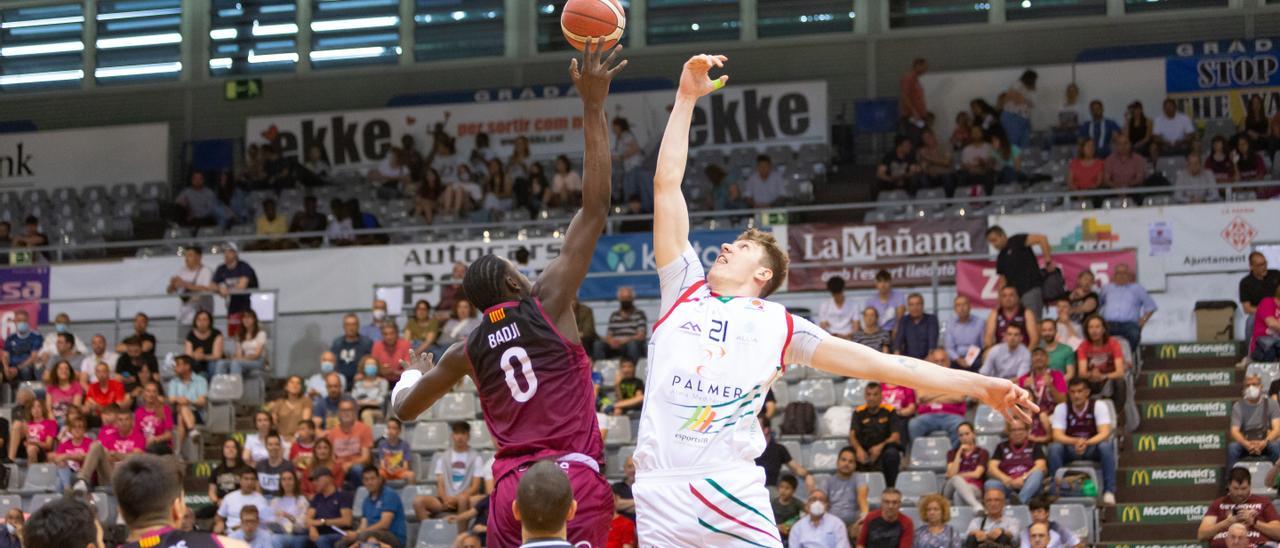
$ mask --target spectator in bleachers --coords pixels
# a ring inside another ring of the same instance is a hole
[[[906,421],[915,416],[918,409],[916,391],[906,386],[885,383],[881,385],[883,401],[894,408],[895,413],[900,418],[899,425],[899,431],[905,437]]]
[[[252,472],[253,468],[244,462],[240,442],[233,438],[229,438],[222,443],[221,454],[209,477],[208,494],[211,504],[215,507],[219,506],[225,496],[238,488],[240,475],[246,471]]]
[[[365,469],[362,475],[362,482],[368,493],[362,504],[362,515],[358,527],[347,532],[335,546],[342,547],[350,546],[357,543],[359,537],[374,531],[389,531],[402,545],[407,539],[407,529],[404,509],[399,494],[385,488],[385,482],[376,469]]]
[[[104,410],[103,427],[99,432],[98,439],[92,444],[74,483],[72,489],[82,496],[89,491],[89,482],[96,477],[97,482],[102,485],[109,484],[115,467],[131,455],[142,453],[147,443],[140,428],[134,425],[134,415],[113,405]]]
[[[47,408],[43,402],[33,399],[23,410],[22,419],[16,419],[12,422],[8,456],[9,462],[14,462],[20,455],[30,463],[46,462],[47,456],[51,454],[57,442],[58,424],[49,416]],[[18,453],[21,446],[22,452]]]
[[[852,300],[846,298],[844,291],[846,284],[845,278],[839,276],[833,276],[827,280],[826,285],[831,297],[821,303],[818,314],[819,326],[823,329],[835,336],[851,340],[853,334],[856,330],[855,326],[857,314],[856,305]]]
[[[606,335],[599,342],[593,353],[598,358],[611,358],[624,356],[635,360],[645,356],[647,337],[647,319],[645,313],[634,305],[635,294],[634,289],[628,286],[620,286],[617,291],[619,308],[610,314]]]
[[[1263,156],[1254,150],[1253,145],[1247,137],[1237,136],[1235,140],[1235,144],[1230,156],[1236,176],[1236,181],[1241,182],[1260,181],[1266,179],[1269,175]],[[1259,198],[1267,198],[1271,195],[1264,189],[1257,189]]]
[[[327,438],[320,437],[315,440],[311,453],[307,455],[300,455],[295,461],[295,467],[303,474],[302,481],[302,486],[304,494],[316,494],[318,487],[309,476],[309,471],[313,471],[322,467],[327,469],[337,478],[345,477],[345,470],[339,462],[334,458],[333,445]],[[334,481],[343,481],[338,479]]]
[[[53,350],[47,353],[42,352],[39,358],[40,362],[39,368],[43,370],[43,376],[47,377],[49,373],[49,365],[64,362],[69,364],[81,361],[84,354],[76,351],[76,345],[83,345],[70,332],[61,332],[45,339],[47,341],[53,341]]]
[[[1030,146],[1031,122],[1034,106],[1034,97],[1038,75],[1036,71],[1028,69],[1005,92],[1004,106],[1000,118],[1000,124],[1009,138],[1010,143],[1025,149]]]
[[[1084,140],[1093,140],[1096,150],[1096,157],[1100,159],[1108,156],[1111,151],[1110,146],[1114,137],[1122,131],[1119,125],[1113,120],[1104,116],[1104,104],[1099,100],[1092,100],[1089,105],[1089,112],[1090,116],[1087,121],[1083,121],[1079,129],[1079,139]]]
[[[633,458],[628,456],[623,465],[623,478],[610,486],[614,495],[615,507],[615,512],[633,521],[635,520],[635,507],[633,491],[635,480],[636,470]],[[764,467],[766,472],[766,485],[768,485],[769,467]],[[773,442],[766,433],[766,441]],[[767,446],[765,452],[770,451]]]
[[[946,482],[943,487],[942,495],[954,502],[958,499],[967,505],[975,508],[981,506],[980,498],[990,456],[987,450],[977,446],[976,435],[973,425],[963,421],[957,428],[960,445],[948,451],[945,475]]]
[[[1196,137],[1196,128],[1190,117],[1178,110],[1176,103],[1173,98],[1167,98],[1162,102],[1162,114],[1156,117],[1152,126],[1153,142],[1150,155],[1153,159],[1161,156],[1184,155],[1191,149]]]
[[[856,544],[857,548],[876,548],[885,547],[909,548],[913,546],[914,524],[910,518],[900,512],[902,504],[902,495],[897,489],[890,487],[882,491],[880,508],[869,512],[861,522]]]
[[[74,547],[103,548],[103,528],[91,506],[79,500],[64,498],[51,501],[34,512],[25,521],[22,531],[22,545],[31,548]]]
[[[1256,546],[1273,543],[1280,539],[1280,516],[1268,497],[1251,494],[1251,472],[1245,468],[1233,468],[1228,471],[1228,489],[1227,494],[1213,501],[1201,521],[1197,533],[1197,541],[1208,542],[1210,547],[1216,548],[1225,546],[1228,529],[1236,524],[1242,524],[1248,528],[1249,545]]]
[[[899,318],[906,314],[906,300],[902,293],[893,288],[891,274],[886,270],[879,270],[875,277],[875,284],[876,292],[867,298],[863,305],[864,309],[868,307],[875,308],[877,312],[880,327],[892,333],[896,332]]]
[[[450,276],[442,280],[443,284],[440,291],[440,299],[435,307],[437,318],[446,321],[454,310],[457,301],[466,299],[463,293],[462,283],[468,266],[461,262],[455,262],[452,267]]]
[[[251,548],[273,548],[276,541],[271,531],[261,522],[262,518],[258,507],[252,503],[242,507],[239,513],[239,528],[228,533],[228,538],[244,541]],[[269,516],[270,508],[266,507],[267,512]]]
[[[25,519],[23,511],[18,506],[10,509],[5,513],[5,527],[0,528],[0,548],[22,548],[23,527]]]
[[[919,359],[924,359],[929,351],[939,346],[939,325],[936,315],[925,313],[923,296],[918,293],[911,293],[907,299],[907,316],[898,324],[894,344],[894,349],[896,353]]]
[[[1268,362],[1273,362],[1280,358],[1280,305],[1280,287],[1278,287],[1272,297],[1264,298],[1255,310],[1255,315],[1250,336],[1250,357],[1259,361]]]
[[[947,197],[953,197],[955,190],[954,170],[955,164],[953,152],[950,148],[939,143],[935,132],[930,128],[925,128],[921,133],[921,143],[916,155],[920,162],[923,178],[922,182],[926,188],[943,188]]]
[[[197,372],[203,375],[209,375],[215,371],[211,369],[211,365],[224,358],[224,338],[222,332],[215,327],[211,311],[201,310],[196,313],[191,331],[187,333],[184,343],[184,353],[192,357],[195,361]],[[117,365],[117,372],[123,373],[122,368]],[[129,383],[126,377],[126,388]]]
[[[315,398],[312,410],[312,419],[318,430],[322,431],[334,428],[338,425],[340,404],[345,401],[350,401],[350,396],[344,393],[344,386],[342,382],[342,376],[336,373],[331,373],[325,376],[325,397]]]
[[[853,447],[845,446],[838,454],[835,474],[827,477],[821,490],[829,496],[830,506],[830,512],[844,522],[846,526],[851,525],[859,521],[859,517],[867,515],[869,509],[868,498],[868,487],[861,475],[855,474],[856,466],[856,453]]]
[[[557,207],[572,208],[581,201],[582,183],[581,176],[573,169],[570,161],[567,156],[561,155],[556,158],[550,187],[546,195],[546,202],[549,207]]]
[[[1076,156],[1068,162],[1066,183],[1069,190],[1092,190],[1101,187],[1103,180],[1104,161],[1098,157],[1095,142],[1089,138],[1085,138],[1079,143]]]
[[[75,335],[71,328],[71,318],[64,312],[60,312],[54,317],[53,329],[43,335],[43,341],[40,349],[42,366],[46,366],[54,362],[58,356],[69,359],[78,354],[82,355],[87,353],[87,349],[82,338]],[[65,350],[58,348],[59,336],[64,334],[70,336],[71,347]],[[79,361],[79,356],[71,361],[73,362]]]
[[[1081,271],[1078,275],[1074,286],[1068,296],[1068,320],[1076,324],[1081,324],[1086,317],[1096,312],[1099,304],[1099,298],[1094,286],[1095,278],[1093,272],[1087,269]],[[1064,322],[1060,313],[1059,323]]]
[[[964,396],[922,393],[918,395],[918,415],[908,423],[909,439],[913,440],[940,431],[946,433],[953,447],[959,445],[958,427],[964,420],[966,406]],[[931,351],[926,360],[940,367],[949,368],[950,363],[945,350],[940,348]]]
[[[243,453],[243,460],[251,467],[268,458],[268,452],[266,441],[269,436],[276,433],[272,415],[264,410],[258,410],[254,415],[254,424],[255,432],[249,434],[245,437]]]
[[[1153,124],[1151,119],[1145,116],[1143,104],[1139,101],[1134,101],[1128,105],[1125,115],[1125,125],[1122,135],[1126,137],[1134,150],[1146,152],[1150,150],[1153,140]]]
[[[355,233],[355,221],[346,203],[338,198],[332,198],[330,202],[330,211],[325,230],[325,238],[330,245],[341,246],[354,245],[358,239]]]
[[[1159,308],[1143,286],[1135,281],[1134,274],[1127,264],[1117,264],[1111,283],[1103,287],[1100,293],[1100,315],[1105,320],[1109,333],[1126,339],[1132,352],[1139,352],[1142,328]]]
[[[234,180],[231,174],[226,171],[219,171],[216,175],[216,182],[213,189],[217,200],[214,207],[215,218],[217,226],[224,229],[245,222],[249,217],[250,209],[246,201],[246,193]]]
[[[1038,247],[1045,264],[1045,271],[1054,270],[1051,255],[1052,245],[1042,233],[1023,233],[1008,235],[1002,227],[996,225],[987,229],[985,236],[991,247],[997,250],[996,270],[998,275],[997,287],[1002,290],[1007,286],[1016,289],[1015,300],[1026,313],[1027,322],[1020,326],[1024,332],[1024,340],[1029,346],[1036,347],[1037,340],[1033,333],[1027,333],[1032,321],[1042,315],[1043,299],[1042,288],[1043,274],[1032,247]],[[1008,302],[1002,292],[1000,299],[1000,311],[1004,316],[1003,320],[1017,322],[1013,303]],[[987,347],[994,343],[995,332],[991,331],[991,322],[989,322]]]
[[[443,184],[437,171],[431,168],[425,168],[413,196],[414,204],[410,214],[421,218],[427,224],[432,224],[443,192]]]
[[[1023,546],[1031,545],[1030,534],[1030,528],[1039,526],[1045,528],[1049,541],[1046,546],[1065,548],[1085,548],[1085,542],[1077,537],[1073,532],[1060,524],[1050,520],[1051,501],[1047,498],[1042,496],[1025,499],[1031,516],[1031,523],[1026,531],[1025,529],[1020,537]]]
[[[1066,376],[1060,371],[1051,369],[1049,353],[1043,348],[1037,348],[1031,352],[1031,368],[1029,372],[1017,378],[1016,383],[1030,392],[1041,409],[1050,409],[1066,400],[1067,384]],[[1062,344],[1059,348],[1066,348]]]
[[[481,320],[479,315],[472,304],[464,298],[460,298],[453,303],[451,308],[452,312],[441,328],[441,333],[435,345],[430,351],[435,356],[441,356],[452,344],[465,342],[470,333],[479,325]]]
[[[46,372],[44,380],[46,396],[44,402],[47,407],[48,416],[52,417],[60,423],[65,424],[68,408],[81,408],[84,402],[85,393],[84,387],[76,377],[69,361],[61,360]]]
[[[797,486],[797,481],[795,477],[789,474],[784,474],[778,479],[777,488],[777,494],[771,498],[771,505],[775,521],[778,526],[780,534],[785,542],[792,526],[800,519],[804,509],[804,503],[794,497]]]
[[[144,384],[141,398],[138,407],[134,410],[136,427],[141,430],[148,446],[155,444],[161,444],[172,447],[174,436],[175,421],[171,409],[166,405],[158,381],[151,381]]]
[[[513,181],[505,174],[501,162],[494,157],[488,161],[487,168],[483,175],[483,182],[484,196],[481,208],[488,213],[487,219],[498,219],[503,213],[510,212],[514,205],[514,194]]]
[[[175,446],[181,449],[184,438],[199,436],[198,425],[203,423],[203,415],[208,402],[208,383],[203,376],[193,375],[193,361],[188,355],[180,355],[175,358],[174,367],[175,376],[166,385],[167,400],[174,410],[177,435]]]
[[[599,339],[596,329],[594,314],[592,308],[584,304],[575,295],[572,305],[583,348],[589,350],[594,348],[596,343]]]
[[[635,375],[637,367],[634,359],[625,356],[619,360],[618,376],[615,384],[616,394],[612,409],[613,415],[636,414],[643,406],[645,395],[645,383]]]
[[[305,530],[305,520],[309,503],[300,490],[301,486],[298,476],[299,472],[293,469],[281,471],[279,479],[280,494],[270,499],[270,506],[271,514],[276,518],[272,528],[276,541],[277,548],[305,548],[307,537]]]
[[[1038,348],[1046,353],[1048,369],[1059,373],[1064,377],[1069,374],[1073,374],[1076,361],[1075,351],[1069,346],[1058,342],[1058,321],[1046,319],[1041,321],[1039,325],[1040,337],[1040,344]],[[1059,301],[1060,307],[1065,307],[1065,301]],[[1059,318],[1066,321],[1064,314],[1060,313]],[[1061,389],[1065,393],[1065,384]]]
[[[104,363],[99,363],[95,368],[95,382],[89,385],[86,392],[85,409],[89,416],[96,416],[104,409],[112,405],[117,405],[127,408],[132,405],[132,398],[126,391],[122,382],[112,378],[109,367]]]
[[[969,104],[973,127],[978,127],[985,132],[989,130],[1000,126],[999,113],[996,108],[991,105],[983,98],[973,98]],[[985,136],[980,139],[985,141]]]
[[[1104,400],[1090,401],[1090,384],[1085,378],[1077,377],[1070,381],[1068,391],[1068,401],[1056,406],[1052,417],[1053,441],[1050,447],[1049,458],[1050,476],[1054,476],[1063,465],[1074,460],[1090,460],[1100,463],[1102,469],[1103,491],[1103,505],[1114,506],[1116,454],[1111,435],[1114,423],[1110,408]]]
[[[1118,338],[1114,337],[1115,329],[1108,329],[1108,322],[1097,315],[1086,318],[1084,325],[1085,339],[1076,350],[1077,358],[1077,369],[1074,376],[1087,379],[1091,384],[1092,393],[1109,395],[1115,402],[1118,409],[1123,409],[1127,399],[1127,379],[1126,375],[1128,367],[1126,356]]]
[[[848,441],[855,454],[857,470],[865,472],[883,472],[887,487],[894,487],[900,470],[903,447],[901,417],[892,405],[884,404],[882,386],[875,382],[869,382],[864,389],[864,396],[866,403],[856,408],[853,412]]]
[[[1003,344],[994,345],[988,350],[979,372],[983,375],[1012,380],[1029,373],[1031,363],[1031,354],[1023,343],[1023,331],[1015,325],[1009,325],[1004,328],[1003,335]]]
[[[991,545],[1004,546],[1010,546],[1016,543],[1022,529],[1022,525],[1017,518],[1006,513],[1006,498],[1003,489],[991,489],[986,491],[983,500],[984,514],[973,518],[969,525],[967,546],[975,543],[979,546]]]
[[[39,380],[42,374],[38,367],[39,351],[43,344],[45,337],[32,328],[28,312],[21,308],[13,311],[15,331],[6,337],[3,357],[5,361],[5,376],[13,386],[19,381],[30,381]]]
[[[418,520],[425,520],[444,512],[463,512],[470,507],[471,497],[480,492],[482,470],[484,463],[480,455],[470,447],[470,425],[462,420],[450,423],[451,433],[451,446],[445,451],[437,453],[434,468],[437,488],[435,496],[419,496],[414,499],[415,514]],[[466,523],[459,523],[459,533],[466,531]]]
[[[1134,150],[1130,138],[1122,134],[1115,137],[1113,141],[1113,152],[1104,161],[1103,185],[1109,188],[1117,188],[1121,189],[1141,186],[1147,177],[1149,165],[1147,159]]]
[[[914,146],[911,138],[904,135],[896,135],[894,141],[894,148],[883,157],[876,171],[880,191],[893,190],[904,190],[913,196],[919,185],[919,180],[922,175],[921,167],[913,151]]]
[[[1015,497],[1016,501],[1025,503],[1041,491],[1048,467],[1046,457],[1041,446],[1029,438],[1030,431],[1026,423],[1013,419],[1006,424],[1007,439],[997,445],[988,464],[988,478],[984,485],[986,490],[1001,489],[1008,495]]]
[[[951,362],[956,367],[968,370],[975,370],[981,365],[980,352],[983,347],[983,336],[986,324],[971,314],[971,302],[969,298],[959,294],[953,301],[955,316],[947,325],[944,337],[944,347]],[[971,356],[974,351],[979,353]]]
[[[299,423],[305,421],[310,421],[312,410],[312,402],[303,392],[303,384],[301,378],[295,375],[288,377],[285,383],[283,397],[269,402],[265,408],[271,414],[277,430],[285,441],[290,441],[294,439]]]
[[[629,120],[620,116],[613,118],[611,125],[614,136],[614,145],[612,151],[612,161],[618,174],[613,192],[614,196],[625,196],[640,195],[648,197],[643,201],[646,211],[652,211],[652,191],[644,188],[645,184],[642,180],[641,168],[643,167],[645,152],[631,128]]]
[[[877,309],[873,306],[866,306],[863,310],[861,324],[855,326],[855,331],[852,336],[852,341],[882,352],[889,352],[893,336],[889,330],[882,328]]]
[[[376,343],[382,341],[383,325],[388,322],[388,307],[386,302],[382,299],[375,298],[372,304],[371,315],[371,319],[369,323],[362,325],[359,329],[359,335],[366,338]],[[392,320],[394,328],[394,320]]]
[[[1021,157],[1023,152],[1022,148],[1015,144],[1010,143],[1004,134],[998,131],[993,131],[990,136],[995,164],[994,168],[1000,184],[1009,184],[1016,183],[1021,179],[1022,169]]]
[[[58,444],[54,453],[48,460],[58,466],[56,472],[58,480],[57,489],[60,493],[71,487],[74,483],[76,474],[81,470],[86,456],[90,449],[93,439],[87,436],[87,422],[82,416],[69,419],[67,429],[69,436]]]
[[[1249,528],[1243,522],[1238,522],[1230,525],[1227,530],[1227,535],[1225,541],[1226,548],[1250,548],[1254,545],[1249,537]]]
[[[33,216],[27,216],[24,221],[24,233],[13,236],[11,240],[13,247],[18,248],[26,248],[43,247],[49,245],[49,241],[46,235],[39,230],[39,221],[37,217]],[[20,253],[14,250],[13,255],[18,256],[26,255],[28,262],[41,262],[45,260],[45,256],[42,252]]]
[[[828,496],[823,490],[815,490],[810,492],[806,505],[805,513],[791,528],[789,534],[789,546],[807,548],[850,548],[849,536],[846,524],[839,518],[828,512]]]
[[[388,380],[380,375],[380,364],[373,356],[365,357],[363,369],[352,388],[351,396],[359,407],[361,420],[369,424],[377,422],[382,416],[382,406],[390,391]],[[388,333],[394,336],[394,329],[390,329]],[[406,352],[405,360],[407,364],[408,357]]]
[[[1280,405],[1275,400],[1264,397],[1260,376],[1253,374],[1245,376],[1243,398],[1232,406],[1230,435],[1231,441],[1228,446],[1227,469],[1231,470],[1241,458],[1262,458],[1272,463],[1280,458]]]
[[[279,434],[273,431],[266,437],[267,458],[256,463],[255,467],[258,477],[258,482],[264,495],[274,498],[281,495],[281,476],[283,472],[296,470],[293,465],[286,457],[285,447]]]
[[[337,489],[337,480],[328,468],[319,465],[311,471],[311,481],[316,484],[316,492],[310,501],[305,522],[307,527],[309,540],[320,548],[333,548],[336,542],[342,539],[346,529],[353,526],[353,501],[350,493]]]
[[[1078,129],[1088,116],[1087,108],[1080,99],[1079,88],[1075,82],[1071,82],[1066,86],[1064,101],[1058,112],[1058,124],[1055,128],[1055,143],[1057,135],[1066,135],[1069,141],[1073,142]]]
[[[911,67],[900,79],[898,103],[899,127],[901,133],[917,132],[926,126],[926,120],[929,113],[926,103],[924,90],[919,78],[928,71],[928,61],[923,58],[914,58]]]
[[[385,321],[381,327],[381,337],[373,346],[370,356],[378,367],[374,376],[380,376],[391,384],[398,382],[403,371],[401,363],[409,363],[412,350],[411,342],[400,337],[397,327],[393,321]],[[367,369],[364,376],[369,376]],[[366,359],[366,370],[368,362]]]
[[[440,321],[432,315],[431,304],[423,299],[416,302],[412,313],[406,322],[402,337],[408,340],[414,352],[422,352],[434,344],[439,334],[440,328]]]
[[[373,341],[362,333],[358,317],[354,314],[348,314],[343,317],[343,335],[335,338],[331,344],[330,351],[336,359],[335,364],[336,371],[343,377],[342,387],[344,391],[353,381],[358,371],[358,366],[364,357],[372,352],[373,346]],[[322,367],[325,362],[322,354]]]
[[[328,219],[318,211],[318,205],[317,198],[312,195],[306,195],[303,200],[303,210],[295,213],[290,222],[289,229],[290,233],[307,232],[324,232],[328,224]],[[316,247],[322,242],[321,238],[316,237],[300,238],[299,242],[306,247]]]
[[[742,186],[736,177],[732,177],[720,165],[710,164],[704,170],[704,174],[712,186],[712,190],[707,197],[708,201],[704,205],[711,209],[722,211],[745,209],[750,207],[743,193]]]
[[[773,206],[781,198],[785,187],[785,183],[780,173],[774,170],[772,159],[767,155],[758,155],[756,161],[756,169],[747,179],[743,186],[743,192],[748,203],[754,208],[761,208]]]
[[[346,484],[353,487],[359,484],[362,470],[371,463],[370,458],[373,445],[372,430],[368,425],[357,420],[356,402],[350,400],[344,400],[339,403],[338,413],[339,423],[337,427],[328,429],[325,433],[326,438],[333,444],[334,458],[347,470]]]
[[[529,166],[527,177],[517,177],[517,207],[522,207],[528,211],[531,218],[535,218],[549,199],[551,185],[541,162],[531,162]]]
[[[1177,203],[1199,203],[1220,201],[1221,197],[1216,188],[1217,184],[1215,175],[1204,168],[1200,152],[1192,149],[1186,156],[1186,165],[1175,174],[1173,185],[1178,189],[1174,197]]]
[[[411,449],[407,441],[401,438],[402,422],[393,417],[386,420],[386,434],[376,442],[373,453],[373,457],[376,468],[385,481],[413,481],[413,471],[409,466],[412,455]]]
[[[385,155],[376,167],[369,170],[366,176],[368,182],[381,192],[385,191],[389,195],[394,195],[410,182],[410,171],[406,163],[407,157],[404,151],[398,147],[391,146],[387,150]]]
[[[1047,524],[1041,523],[1032,523],[1024,533],[1024,538],[1022,546],[1030,548],[1051,548],[1051,543],[1050,530]],[[1057,548],[1063,546],[1059,544],[1054,546]]]
[[[234,242],[226,242],[223,246],[224,263],[215,269],[212,280],[217,292],[225,298],[228,317],[228,335],[237,336],[240,330],[242,316],[252,311],[250,294],[246,293],[231,294],[258,288],[259,284],[256,272],[248,263],[239,260],[239,246]]]
[[[1273,296],[1280,285],[1280,270],[1269,269],[1267,258],[1261,252],[1253,251],[1248,255],[1249,271],[1239,282],[1239,300],[1246,316],[1246,333],[1251,334],[1256,330],[1254,324],[1254,316],[1262,301]]]
[[[190,186],[182,190],[175,199],[176,204],[182,209],[181,223],[188,227],[211,226],[217,224],[219,200],[216,193],[206,185],[204,172],[193,171],[190,176]]]
[[[973,115],[968,111],[961,111],[956,114],[954,121],[954,128],[949,138],[949,144],[954,152],[960,152],[971,142],[971,138],[973,125]]]
[[[337,362],[337,355],[333,352],[327,350],[321,353],[319,361],[319,370],[307,378],[305,385],[307,398],[312,399],[318,398],[327,393],[325,378],[331,373],[335,373]],[[346,377],[338,373],[340,388],[339,393],[345,391],[346,387]]]
[[[1220,184],[1235,182],[1237,178],[1234,161],[1228,151],[1226,138],[1221,135],[1216,135],[1212,138],[1209,152],[1204,160],[1205,167],[1213,173],[1216,181]]]
[[[1240,132],[1244,134],[1254,142],[1257,149],[1266,151],[1269,158],[1275,150],[1270,135],[1270,121],[1266,113],[1266,108],[1262,96],[1254,96],[1248,100],[1245,117],[1242,124],[1239,128]]]
[[[236,343],[234,352],[229,360],[220,360],[213,365],[215,374],[229,374],[241,376],[246,373],[255,373],[261,371],[268,364],[268,339],[266,331],[262,329],[256,312],[251,309],[245,309],[239,318],[241,323],[237,333],[231,336]]]
[[[324,147],[317,145],[313,145],[307,151],[306,159],[302,166],[317,182],[322,183],[327,182],[332,173],[332,167],[325,155]]]
[[[91,347],[92,353],[85,356],[80,360],[77,376],[78,380],[83,384],[87,385],[92,381],[97,363],[106,363],[109,367],[113,367],[117,362],[119,357],[118,353],[109,349],[107,342],[104,336],[100,334],[95,334],[91,340]]]
[[[918,507],[920,516],[923,523],[917,526],[913,535],[913,548],[959,548],[964,545],[965,533],[958,530],[950,525],[951,515],[951,507],[946,498],[938,494],[930,494],[920,498]]]
[[[149,316],[141,311],[134,315],[133,325],[134,333],[130,336],[137,337],[141,344],[142,353],[154,357],[156,340],[155,336],[148,331],[149,323]],[[127,337],[116,344],[116,353],[122,353],[126,351],[125,341]]]
[[[249,470],[242,470],[239,476],[239,489],[228,493],[222,500],[218,507],[213,530],[214,534],[227,534],[239,528],[241,519],[241,511],[245,506],[252,505],[260,509],[264,521],[270,522],[274,521],[274,517],[270,515],[270,505],[266,498],[259,489],[258,477],[255,471]]]
[[[301,472],[303,468],[309,467],[317,440],[315,424],[309,420],[300,420],[297,424],[288,453],[289,458]],[[305,484],[310,479],[301,473],[298,480]]]
[[[784,464],[794,475],[803,479],[807,490],[816,489],[815,479],[811,473],[799,463],[795,455],[791,454],[787,447],[777,442],[772,430],[770,420],[765,417],[760,417],[759,422],[766,441],[766,446],[763,452],[755,459],[756,465],[762,467],[765,472],[765,487],[775,487],[779,481],[781,469]],[[634,470],[633,464],[627,469]]]

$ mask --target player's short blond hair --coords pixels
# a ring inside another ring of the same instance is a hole
[[[789,265],[789,259],[787,253],[781,247],[773,234],[753,228],[749,228],[737,237],[735,241],[750,241],[760,245],[764,252],[761,261],[761,265],[772,270],[773,276],[765,284],[760,294],[761,298],[767,297],[778,289],[786,281]]]

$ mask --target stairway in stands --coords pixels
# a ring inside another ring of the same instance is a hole
[[[1143,346],[1143,369],[1137,380],[1136,404],[1143,417],[1141,427],[1125,439],[1117,476],[1118,506],[1102,514],[1103,524],[1100,539],[1102,545],[1120,547],[1157,546],[1200,546],[1195,540],[1197,527],[1210,501],[1221,494],[1231,402],[1239,397],[1244,374],[1233,367],[1244,351],[1236,342],[1165,344]]]

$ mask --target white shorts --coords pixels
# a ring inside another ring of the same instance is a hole
[[[753,546],[771,548],[783,547],[773,515],[769,493],[764,484],[764,470],[754,466],[719,470],[701,473],[686,473],[656,472],[638,473],[633,489],[637,520],[637,535],[641,548],[696,548]]]

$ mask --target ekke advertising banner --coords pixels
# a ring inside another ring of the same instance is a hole
[[[833,224],[812,224],[790,225],[786,227],[786,245],[792,263],[878,262],[896,259],[988,253],[988,244],[984,236],[987,225],[984,219],[956,219],[948,218],[925,221],[900,221],[855,225]],[[826,290],[826,280],[837,276],[845,278],[847,288],[858,289],[874,287],[874,274],[883,269],[890,273],[896,286],[929,285],[934,274],[932,265],[928,263],[857,265],[824,267],[792,267],[788,273],[788,289],[793,291]],[[956,267],[954,260],[938,264],[941,283],[948,283],[955,277]]]
[[[653,235],[649,232],[602,236],[598,242],[591,260],[590,273],[636,273],[632,275],[625,275],[587,278],[583,282],[578,296],[583,300],[614,300],[618,287],[629,286],[633,288],[638,298],[660,298],[659,281],[653,247]],[[719,254],[720,245],[735,241],[741,230],[715,230],[711,231],[694,231],[690,233],[689,240],[695,252],[700,258],[705,269],[709,269]]]
[[[1133,250],[1068,253],[1054,253],[1052,257],[1054,264],[1063,271],[1068,291],[1072,288],[1079,273],[1086,270],[1094,272],[1096,285],[1100,287],[1109,283],[1110,275],[1117,265],[1124,264],[1133,269],[1136,265],[1136,258]],[[974,307],[993,309],[998,305],[998,293],[997,288],[998,278],[994,261],[962,260],[956,263],[956,288],[958,294],[968,297]]]
[[[445,131],[457,138],[457,157],[469,159],[476,133],[488,133],[493,151],[504,158],[511,153],[516,137],[527,136],[533,157],[543,158],[563,154],[580,158],[583,148],[581,99],[574,97],[544,99],[399,107],[368,110],[264,116],[247,119],[246,142],[255,143],[278,140],[286,157],[302,157],[313,147],[319,147],[336,171],[364,170],[376,166],[405,134],[414,136],[418,150],[426,154],[435,125],[443,122]],[[699,101],[693,116],[690,137],[691,147],[734,147],[748,145],[796,144],[828,141],[826,81],[813,81],[746,86],[731,85]],[[663,133],[673,94],[671,90],[612,94],[606,109],[611,118],[625,118],[643,147],[653,146]]]
[[[0,190],[9,191],[37,188],[82,187],[129,182],[168,181],[169,151],[169,128],[167,123],[156,123],[17,133],[0,133]]]

